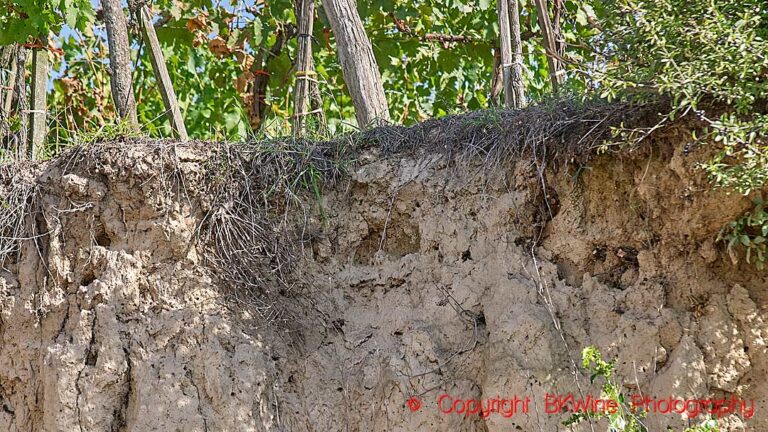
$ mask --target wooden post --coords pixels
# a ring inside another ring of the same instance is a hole
[[[525,104],[524,84],[522,78],[522,53],[518,6],[517,0],[497,0],[499,18],[501,50],[501,61],[505,102],[506,108],[522,108]]]
[[[501,61],[503,85],[503,91],[506,107],[511,108],[515,106],[514,94],[511,77],[512,56],[512,52],[509,17],[509,6],[507,0],[497,0],[497,9],[499,24],[499,30]]]
[[[329,20],[337,43],[337,50],[345,82],[350,94],[355,109],[355,113],[359,127],[364,128],[388,122],[390,118],[388,107],[379,70],[374,56],[372,47],[364,28],[354,0],[323,0],[322,5]]]
[[[551,22],[549,18],[547,4],[547,0],[534,0],[537,13],[538,24],[541,30],[548,63],[549,74],[553,89],[553,92],[557,92],[562,82],[562,72],[560,69],[559,61],[555,58],[557,52],[554,35]]]
[[[145,44],[148,51],[158,85],[170,123],[176,137],[183,141],[188,140],[188,135],[183,120],[180,109],[167,68],[163,54],[153,25],[152,14],[147,5],[143,4],[138,7],[137,13],[139,24],[141,28]]]
[[[17,49],[17,45],[9,45],[0,47],[0,67],[4,80],[0,80],[0,147],[11,135],[10,120],[12,109],[12,102],[15,85],[17,66],[15,55]],[[12,149],[16,150],[18,146],[13,146],[10,142],[4,150],[9,151]]]
[[[113,99],[118,113],[121,119],[127,122],[131,129],[138,130],[139,126],[137,116],[135,99],[133,91],[130,63],[130,44],[126,19],[122,9],[120,0],[101,0],[108,41],[111,74],[110,81]]]
[[[510,0],[508,9],[510,17],[511,36],[512,64],[510,70],[510,78],[513,95],[513,108],[522,108],[526,105],[525,88],[525,84],[523,80],[523,67],[522,46],[519,13],[519,5],[518,0]]]
[[[13,95],[14,90],[18,73],[17,72],[18,66],[15,58],[13,58],[8,66],[10,67],[7,85],[3,94],[2,109],[4,118],[8,119],[7,118],[11,112]]]
[[[3,83],[0,89],[0,126],[3,128],[0,131],[0,140],[9,133],[8,126],[8,121],[10,117],[12,106],[13,93],[14,93],[18,67],[16,59],[16,55],[17,49],[16,45],[9,45],[0,48],[0,65],[7,73],[7,81]]]
[[[43,48],[34,48],[32,51],[32,74],[30,112],[31,116],[30,121],[30,129],[29,144],[27,154],[30,159],[35,160],[39,155],[40,150],[45,142],[47,131],[47,112],[46,108],[47,96],[47,82],[49,71],[49,52],[44,46]],[[44,41],[41,45],[45,46]]]
[[[294,119],[293,126],[294,134],[301,135],[306,125],[305,117],[309,115],[310,97],[317,84],[312,55],[312,38],[315,5],[313,0],[297,0],[297,17],[298,21],[296,69],[296,76],[294,106]],[[322,108],[319,113],[322,122]]]
[[[489,98],[489,105],[494,106],[500,105],[503,106],[503,102],[499,103],[497,99],[502,93],[503,81],[503,69],[501,60],[500,47],[497,45],[493,47],[493,65]]]
[[[564,0],[553,0],[553,11],[552,18],[553,38],[555,43],[555,47],[558,59],[562,59],[565,54],[565,41],[562,32],[562,15],[564,8]],[[560,67],[563,71],[563,65],[561,60],[560,63]]]
[[[26,69],[28,54],[28,49],[20,45],[18,48],[16,60],[18,78],[16,80],[14,92],[16,99],[17,106],[16,111],[20,119],[20,125],[16,147],[17,158],[22,158],[25,152],[25,148],[27,141],[29,122],[27,90],[26,75]]]

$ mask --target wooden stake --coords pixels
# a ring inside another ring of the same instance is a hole
[[[158,85],[170,123],[176,137],[183,141],[188,140],[188,135],[183,120],[180,109],[167,68],[163,54],[152,21],[152,14],[147,5],[141,5],[137,12],[139,16],[139,21],[142,31],[145,44],[148,51]]]
[[[497,0],[500,31],[501,63],[505,103],[507,108],[522,108],[525,104],[524,84],[522,78],[522,54],[518,7],[517,0]]]
[[[537,20],[542,33],[543,39],[549,70],[549,74],[553,89],[553,92],[557,92],[562,82],[562,71],[560,70],[559,61],[554,57],[557,52],[554,35],[548,12],[547,4],[547,0],[534,0],[537,13]]]
[[[16,60],[18,77],[16,81],[14,92],[16,100],[16,112],[20,119],[20,125],[16,147],[17,158],[23,158],[26,150],[29,127],[28,101],[27,90],[26,73],[27,67],[28,49],[19,45]]]
[[[17,66],[16,55],[17,48],[14,44],[0,48],[2,54],[0,60],[0,66],[7,69],[7,82],[3,83],[3,87],[0,91],[0,101],[1,105],[0,120],[2,124],[2,131],[0,131],[0,137],[6,136],[8,132],[7,128],[12,108],[12,103],[13,95],[16,85],[16,81],[18,65]]]
[[[310,100],[313,86],[317,86],[316,73],[315,74],[312,53],[312,38],[315,5],[313,0],[297,0],[298,33],[297,38],[296,76],[294,106],[294,120],[293,124],[294,134],[299,135],[303,134],[306,125],[305,118],[309,114]],[[322,110],[318,113],[322,116]]]
[[[503,100],[499,103],[497,100],[498,96],[502,94],[503,84],[503,70],[500,51],[500,47],[498,45],[493,47],[493,65],[489,98],[489,102],[493,107],[498,105],[503,106]]]
[[[503,90],[506,107],[510,108],[514,106],[514,95],[512,87],[512,83],[510,73],[510,69],[512,62],[512,54],[509,15],[509,8],[507,0],[497,0],[497,9],[500,33],[499,34],[500,42],[501,62],[503,82]]]
[[[526,105],[525,86],[523,79],[523,65],[522,46],[519,13],[519,7],[518,0],[510,0],[509,8],[511,36],[512,64],[510,68],[510,78],[513,95],[513,108],[522,108]]]
[[[32,51],[32,70],[30,124],[30,139],[27,153],[29,158],[33,160],[37,159],[40,150],[44,144],[47,132],[46,106],[47,98],[47,82],[49,71],[49,54],[47,49],[43,48],[34,48]]]

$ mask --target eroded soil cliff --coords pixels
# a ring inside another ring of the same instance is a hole
[[[388,157],[372,150],[358,158],[347,179],[300,196],[305,204],[285,211],[282,221],[298,239],[291,270],[274,269],[281,254],[267,255],[264,250],[281,245],[254,241],[253,231],[211,230],[216,215],[227,211],[207,196],[209,180],[227,167],[209,163],[220,148],[203,144],[109,143],[70,152],[47,164],[3,166],[1,186],[6,220],[0,280],[0,431],[384,431],[453,430],[457,431],[562,430],[567,414],[546,413],[545,394],[600,394],[578,363],[581,349],[592,344],[617,362],[617,378],[627,394],[641,393],[661,398],[731,397],[754,402],[754,416],[727,415],[719,420],[726,430],[768,430],[768,353],[764,342],[768,328],[768,279],[747,263],[734,264],[715,238],[722,225],[749,209],[749,199],[712,189],[695,164],[707,157],[704,149],[689,150],[674,132],[631,154],[594,157],[585,163],[544,167],[525,159],[483,170],[481,161],[463,162],[428,152]],[[232,260],[245,254],[273,257],[261,291],[212,264],[217,245],[248,243],[252,245],[226,255]],[[530,397],[529,411],[511,416],[445,413],[447,405],[437,405],[442,394],[454,401]],[[650,430],[681,429],[689,422],[679,414],[656,414],[645,419]],[[406,402],[416,395],[423,405],[413,412]]]

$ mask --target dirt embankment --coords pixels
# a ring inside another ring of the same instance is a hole
[[[596,157],[583,164],[543,169],[525,159],[487,171],[433,153],[383,158],[372,152],[356,161],[350,178],[303,198],[307,204],[267,228],[288,224],[303,241],[290,249],[295,261],[290,269],[277,269],[283,245],[256,223],[249,230],[211,229],[216,215],[228,212],[206,196],[206,182],[226,168],[209,162],[216,151],[204,145],[141,144],[130,147],[116,143],[74,152],[44,165],[1,167],[5,221],[0,282],[0,431],[370,431],[460,430],[464,431],[561,430],[568,415],[547,413],[546,394],[600,395],[587,374],[576,367],[582,347],[596,344],[606,358],[616,358],[617,378],[626,393],[660,398],[736,398],[754,403],[754,416],[726,415],[720,424],[730,430],[768,430],[768,355],[764,339],[768,330],[768,278],[745,263],[735,266],[714,239],[722,225],[749,208],[749,200],[712,190],[695,165],[706,157],[702,149],[686,150],[684,141],[671,134],[633,154]],[[242,253],[264,256],[268,271],[260,283],[271,292],[250,293],[233,283],[209,257],[240,259],[237,251],[216,254],[216,246],[251,243]],[[468,416],[447,412],[458,401],[517,397],[530,399],[526,412]],[[688,424],[679,414],[656,414],[644,420],[652,431]],[[413,412],[405,402],[417,395],[422,406]]]

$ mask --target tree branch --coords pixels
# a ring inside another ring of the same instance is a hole
[[[457,35],[442,33],[432,33],[420,34],[409,26],[405,21],[396,17],[391,11],[388,15],[392,20],[398,32],[410,36],[423,42],[436,42],[440,44],[443,49],[448,49],[457,44],[461,43],[472,44],[485,44],[483,43],[493,44],[497,42],[493,41],[489,41],[472,37],[467,35]],[[529,31],[521,33],[521,37],[524,41],[533,37],[533,33]]]

